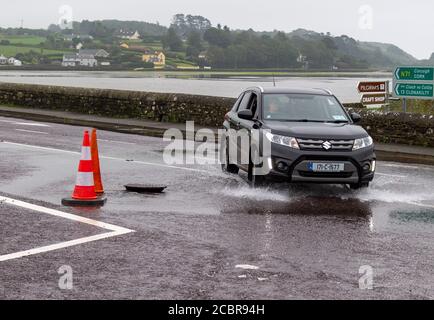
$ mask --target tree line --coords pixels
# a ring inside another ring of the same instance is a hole
[[[217,25],[216,27],[196,28],[188,23],[189,19],[183,19],[178,15],[163,38],[163,46],[165,50],[177,52],[184,52],[187,58],[201,65],[207,65],[217,68],[227,68],[231,69],[248,68],[304,68],[331,69],[337,66],[346,67],[366,67],[369,63],[362,58],[358,58],[350,55],[338,54],[339,49],[336,44],[334,38],[330,36],[325,36],[318,39],[308,39],[298,36],[290,36],[283,32],[258,33],[250,29],[246,31],[231,30],[226,26]]]

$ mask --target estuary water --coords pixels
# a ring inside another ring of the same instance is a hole
[[[312,88],[322,88],[331,90],[342,102],[360,102],[360,95],[357,90],[357,84],[361,81],[384,80],[391,80],[391,74],[385,73],[352,73],[338,74],[334,73],[313,74],[303,73],[277,77],[267,76],[252,76],[217,73],[173,72],[119,72],[71,71],[0,71],[0,82],[66,86],[92,88],[125,90],[192,94],[231,97],[236,97],[243,89],[253,86],[270,87],[274,85],[281,87]]]

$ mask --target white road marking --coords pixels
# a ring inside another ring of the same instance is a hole
[[[16,143],[12,142],[4,141],[2,143],[15,146],[24,147],[42,150],[59,152],[71,154],[76,154],[81,155],[81,152],[78,152],[60,149],[54,148],[37,146],[25,144]],[[200,172],[209,174],[209,171],[198,169],[175,166],[174,166],[149,162],[133,160],[129,162],[132,163],[141,164],[145,165],[170,168],[181,170],[195,172]],[[100,159],[104,159],[111,160],[120,161],[124,162],[128,160],[120,158],[105,156],[100,155]]]
[[[77,154],[81,155],[81,152],[78,152],[60,149],[53,148],[47,147],[38,146],[25,144],[15,143],[14,142],[2,141],[2,143],[10,145],[18,146],[22,147],[26,147],[30,148],[43,150],[48,151],[53,151],[66,153],[73,154]]]
[[[51,245],[41,247],[0,256],[0,262],[16,259],[32,255],[48,252],[82,244],[113,237],[135,232],[135,231],[125,228],[102,222],[87,218],[40,206],[6,197],[0,196],[0,203],[5,203],[11,205],[16,206],[30,210],[47,214],[86,224],[111,231],[102,234],[86,237]]]
[[[162,167],[176,169],[187,171],[198,172],[205,173],[209,174],[209,171],[198,169],[182,167],[169,165],[163,164],[154,163],[136,160],[133,160],[129,162],[133,164],[135,164],[133,163],[140,164],[153,166]],[[120,161],[125,161],[127,160],[119,158],[104,156],[100,156],[100,158],[104,159]]]
[[[47,135],[50,134],[46,132],[36,131],[21,129],[15,129],[15,131],[30,133],[43,134]]]
[[[135,145],[137,143],[126,142],[113,140],[99,139],[98,140],[98,141],[109,142],[123,144],[131,145]]]
[[[18,122],[13,122],[13,124],[27,126],[45,127],[50,127],[49,125],[38,123],[34,123]]]
[[[257,270],[260,268],[258,267],[253,265],[243,264],[239,264],[241,265],[236,265],[235,268],[237,268],[245,270]]]
[[[386,176],[400,178],[406,178],[409,176],[400,175],[388,174],[376,172],[375,174],[381,176]]]
[[[418,202],[410,201],[406,203],[408,203],[409,204],[418,206],[423,207],[430,208],[434,209],[434,205],[424,204]]]
[[[79,152],[72,151],[60,149],[23,144],[5,141],[1,142],[9,145],[13,145],[21,147],[25,147],[34,149],[38,149],[48,151],[52,151],[65,153],[70,154],[81,155],[81,153]],[[211,172],[205,170],[167,165],[141,161],[134,161],[128,162],[133,164],[139,164],[169,168],[202,173],[211,174]],[[101,159],[120,161],[124,162],[127,160],[119,158],[106,156],[100,156]],[[405,178],[408,176],[400,175],[396,175],[381,173],[377,172],[376,174],[382,176],[387,176],[399,178]],[[426,205],[415,202],[407,201],[409,202],[402,202],[409,204],[423,207],[434,208],[434,206]]]
[[[403,168],[408,169],[421,170],[419,169],[430,170],[434,170],[434,167],[425,165],[421,166],[409,165],[396,164],[386,163],[382,163],[381,166],[390,167]]]

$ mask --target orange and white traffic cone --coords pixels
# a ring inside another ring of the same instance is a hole
[[[71,198],[62,199],[62,204],[66,206],[101,206],[105,204],[106,199],[98,198],[95,191],[93,167],[91,152],[90,140],[88,131],[85,131],[83,140],[82,149],[82,153],[77,176],[76,184]]]
[[[95,192],[99,195],[104,194],[104,190],[102,181],[100,165],[98,146],[97,139],[97,133],[96,129],[92,129],[91,142],[91,154],[93,169],[93,175],[95,188]]]

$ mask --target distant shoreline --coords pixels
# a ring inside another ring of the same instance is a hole
[[[168,76],[172,75],[185,76],[207,77],[211,78],[216,77],[222,78],[227,77],[276,77],[359,77],[369,77],[373,78],[380,77],[391,77],[393,71],[385,70],[304,70],[297,69],[285,70],[255,69],[241,69],[237,70],[229,69],[201,70],[158,70],[152,69],[146,70],[134,70],[122,68],[84,68],[38,67],[0,67],[0,73],[5,72],[62,72],[82,72],[95,73],[114,72],[123,72],[135,74],[145,74],[154,73]]]

